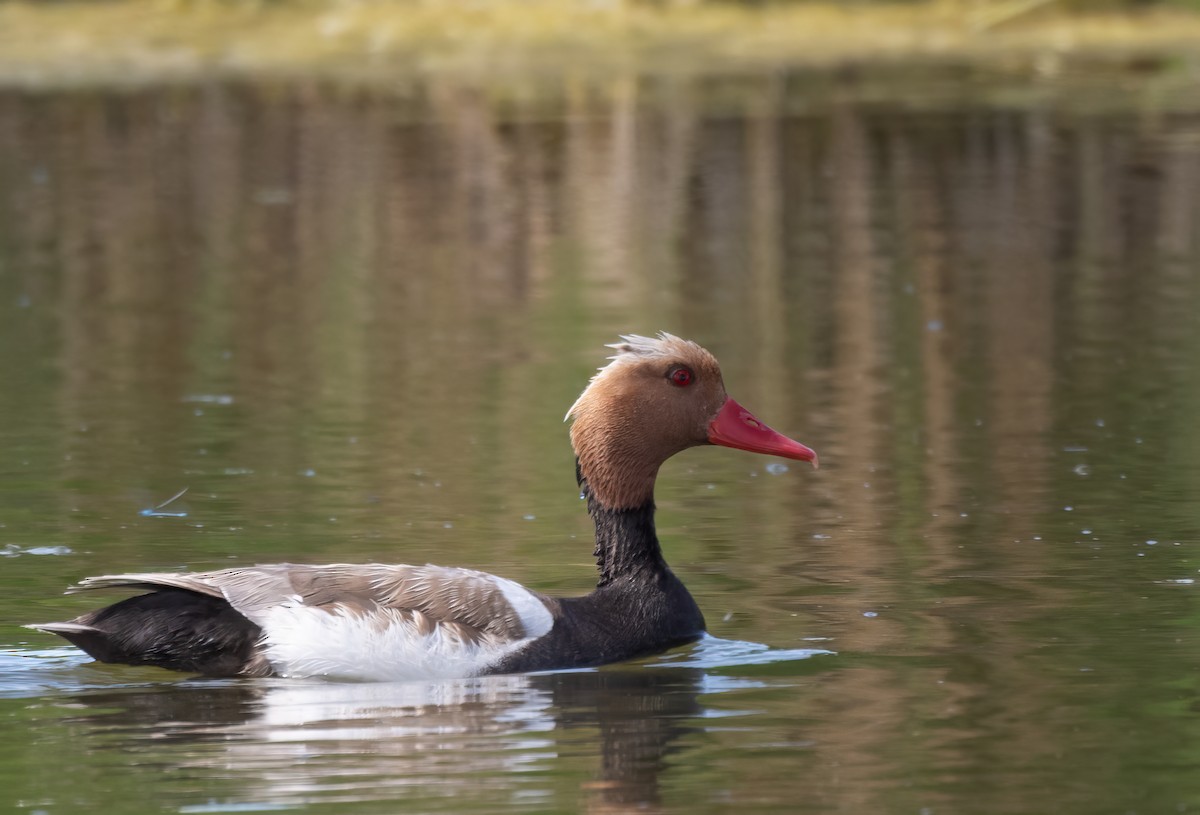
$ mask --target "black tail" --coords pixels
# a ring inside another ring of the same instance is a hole
[[[267,676],[272,672],[258,645],[262,632],[260,627],[236,611],[225,600],[180,589],[167,588],[131,598],[81,616],[70,622],[33,625],[28,627],[62,636],[100,662],[155,666],[211,676]]]

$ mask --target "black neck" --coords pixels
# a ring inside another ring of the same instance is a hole
[[[577,463],[577,477],[582,494],[587,500],[588,511],[593,520],[595,528],[595,555],[600,573],[597,587],[603,587],[622,577],[646,577],[667,570],[656,533],[654,521],[655,506],[652,499],[641,506],[630,509],[611,509],[597,500],[580,472]]]

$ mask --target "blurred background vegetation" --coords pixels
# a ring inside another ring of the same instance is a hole
[[[208,76],[335,74],[358,80],[407,74],[456,74],[494,82],[569,76],[608,77],[615,72],[704,74],[725,70],[787,69],[806,66],[921,59],[963,59],[1046,71],[1072,55],[1191,54],[1200,40],[1200,0],[942,0],[815,2],[706,2],[699,0],[259,0],[250,3],[233,0],[68,0],[64,2],[0,2],[0,84],[25,86],[107,83],[140,84]]]

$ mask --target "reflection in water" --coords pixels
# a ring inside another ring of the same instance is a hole
[[[105,732],[138,755],[151,755],[169,771],[196,777],[232,774],[236,782],[228,792],[229,802],[272,802],[284,805],[370,800],[385,795],[388,787],[404,788],[408,796],[496,796],[509,804],[553,797],[556,791],[543,780],[555,760],[586,748],[600,760],[581,793],[592,812],[659,805],[659,776],[675,741],[696,729],[705,674],[696,669],[624,670],[496,677],[451,682],[342,684],[300,681],[222,682],[202,681],[84,693],[66,702],[81,709],[66,725],[83,733]]]
[[[181,809],[327,806],[388,799],[451,803],[451,811],[470,809],[523,811],[534,804],[599,812],[657,811],[661,805],[663,777],[672,774],[672,756],[694,755],[706,733],[720,731],[719,722],[751,715],[737,695],[795,687],[795,677],[785,683],[725,675],[722,670],[753,665],[793,669],[823,651],[767,649],[757,644],[707,638],[652,665],[633,664],[609,669],[495,677],[441,682],[346,683],[300,680],[189,680],[146,682],[165,675],[159,671],[120,668],[110,672],[64,647],[32,655],[0,652],[0,688],[15,694],[18,675],[38,677],[52,686],[43,693],[55,713],[54,726],[71,736],[59,749],[59,760],[87,768],[86,755],[115,746],[109,762],[169,779],[154,794]],[[75,794],[95,806],[110,806],[102,792],[82,789]],[[92,679],[111,683],[79,688],[79,683],[89,672]],[[197,803],[196,788],[209,790],[209,804]],[[66,800],[54,793],[45,802],[52,810]],[[128,801],[134,808],[146,802],[141,791]],[[137,681],[112,685],[120,677]]]

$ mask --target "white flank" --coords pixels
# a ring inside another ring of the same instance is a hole
[[[553,625],[553,617],[545,603],[518,583],[501,577],[490,576],[494,582],[518,616],[529,639],[535,639],[548,634]]]
[[[518,584],[501,578],[493,578],[521,621],[528,636],[515,641],[486,635],[476,640],[463,640],[452,625],[434,624],[418,612],[384,609],[368,614],[348,609],[328,610],[311,607],[289,600],[260,614],[266,657],[279,675],[289,677],[323,677],[369,681],[394,681],[465,678],[479,675],[492,664],[550,631],[554,619],[541,601]]]

